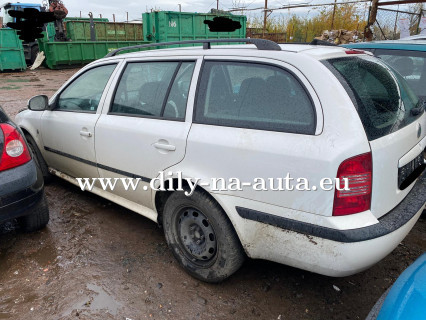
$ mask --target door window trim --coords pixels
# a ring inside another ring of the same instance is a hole
[[[289,69],[281,65],[270,62],[251,60],[240,60],[233,58],[229,59],[225,59],[221,58],[216,59],[203,59],[199,75],[197,80],[197,84],[194,102],[192,121],[192,123],[197,124],[208,125],[220,127],[226,127],[251,130],[267,131],[285,133],[306,135],[310,135],[314,136],[319,134],[318,131],[318,124],[317,105],[307,87],[296,73]],[[313,114],[314,119],[313,124],[314,130],[313,134],[291,132],[282,130],[276,131],[278,130],[267,129],[251,128],[241,127],[236,125],[234,126],[228,125],[214,124],[196,121],[195,117],[197,112],[198,104],[198,99],[200,92],[201,81],[205,67],[206,62],[214,62],[237,63],[245,63],[262,65],[275,67],[289,73],[299,84],[306,94],[309,99],[311,103]],[[322,110],[318,111],[322,113]]]
[[[125,113],[111,112],[117,92],[123,76],[129,64],[146,63],[154,63],[169,62],[173,62],[178,64],[175,70],[168,87],[162,106],[162,112],[165,108],[167,103],[167,99],[173,86],[174,82],[179,71],[183,63],[191,62],[194,63],[193,73],[192,73],[190,85],[188,90],[190,90],[197,64],[197,58],[189,58],[187,59],[163,59],[135,60],[125,61],[121,69],[109,102],[108,112],[105,114],[113,116],[119,116],[135,118],[140,118],[158,120],[172,121],[181,122],[185,122],[188,109],[188,102],[189,96],[187,99],[185,109],[185,113],[181,119],[174,118],[162,116],[153,116],[133,114]]]
[[[109,82],[114,78],[114,74],[121,61],[114,61],[116,62],[111,62],[103,64],[98,64],[93,66],[81,72],[76,74],[74,78],[68,83],[60,91],[55,94],[53,103],[49,105],[49,111],[65,112],[80,113],[94,114],[98,113],[99,107],[101,104],[102,99],[106,92],[107,87]],[[63,92],[69,88],[75,81],[88,72],[97,68],[107,66],[110,65],[116,65],[110,76],[108,80],[102,93],[101,99],[97,109],[93,111],[87,110],[67,110],[57,109],[58,100],[59,100]]]

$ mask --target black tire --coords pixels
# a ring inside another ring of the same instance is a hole
[[[22,229],[26,232],[33,232],[41,229],[45,227],[48,223],[50,218],[48,206],[46,198],[44,192],[42,198],[37,205],[29,210],[28,215],[22,217],[18,219],[18,221]]]
[[[32,137],[29,134],[25,135],[28,145],[32,152],[34,156],[34,158],[42,173],[44,180],[45,183],[49,183],[52,179],[52,175],[49,173],[47,164],[46,163],[36,143]]]
[[[188,197],[182,192],[174,192],[168,199],[165,205],[163,215],[163,226],[166,240],[174,255],[184,270],[194,277],[202,281],[213,283],[222,281],[230,276],[240,268],[244,261],[245,255],[238,237],[231,223],[223,210],[206,192],[196,190],[192,196]]]

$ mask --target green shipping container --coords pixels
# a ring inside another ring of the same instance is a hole
[[[96,41],[140,41],[144,40],[143,35],[143,28],[141,23],[121,23],[99,22],[94,22],[96,37]],[[90,28],[90,22],[86,21],[67,21],[66,24],[67,36],[73,41],[91,41]]]
[[[67,17],[63,19],[64,22],[71,21],[90,21],[90,18],[72,17]],[[92,19],[96,22],[109,22],[109,19],[107,18],[94,18]]]
[[[51,22],[46,25],[46,31],[49,41],[53,42],[55,37],[55,33],[56,33],[55,27],[53,22]]]
[[[46,31],[48,35],[49,41],[53,42],[54,41],[56,30],[55,32],[55,27],[53,22],[51,22],[46,25]],[[68,17],[67,17],[63,19],[64,23],[64,24],[69,21],[90,21],[90,18],[69,17]],[[94,22],[108,22],[110,21],[106,18],[93,18]],[[89,41],[90,39],[90,34],[89,36]]]
[[[51,69],[60,69],[68,66],[83,65],[104,57],[111,51],[115,49],[130,46],[146,44],[150,42],[138,41],[98,41],[94,42],[86,41],[60,42],[48,42],[46,37],[43,39],[39,40],[40,51],[44,51],[46,57],[45,62],[46,66]],[[122,52],[125,53],[137,51],[140,50],[131,50]]]
[[[22,42],[19,38],[15,29],[2,28],[0,31],[0,71],[11,70],[26,70],[26,64]]]
[[[240,23],[242,27],[233,32],[211,32],[206,24],[204,24],[204,20],[212,20],[219,15],[215,14],[208,14],[184,12],[162,11],[157,12],[145,13],[143,15],[143,25],[144,39],[149,41],[158,42],[165,42],[189,40],[202,39],[246,38],[246,27],[247,17],[242,15],[220,15],[220,16],[229,18]]]

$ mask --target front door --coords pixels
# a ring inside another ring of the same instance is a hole
[[[73,177],[97,177],[98,175],[94,145],[95,133],[94,129],[99,116],[105,90],[108,87],[111,76],[117,64],[109,64],[95,67],[88,70],[76,78],[57,96],[53,110],[44,112],[41,118],[41,131],[44,147],[44,152],[45,158],[49,166]]]

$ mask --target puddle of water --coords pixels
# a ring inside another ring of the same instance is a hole
[[[55,261],[57,257],[57,252],[55,247],[51,245],[44,245],[46,246],[42,246],[39,250],[32,254],[31,255],[30,257],[36,261],[40,266],[45,267],[49,265]]]
[[[114,299],[102,288],[96,285],[92,284],[87,284],[87,288],[91,291],[95,292],[97,294],[93,299],[93,300],[90,305],[90,309],[93,310],[108,310],[112,315],[116,315],[119,307],[120,307],[120,304]]]
[[[99,311],[106,312],[114,316],[117,315],[117,310],[123,306],[118,302],[105,291],[102,287],[92,284],[86,284],[86,288],[93,293],[87,296],[82,300],[70,306],[61,316],[64,317],[71,315],[75,310],[99,312]]]

